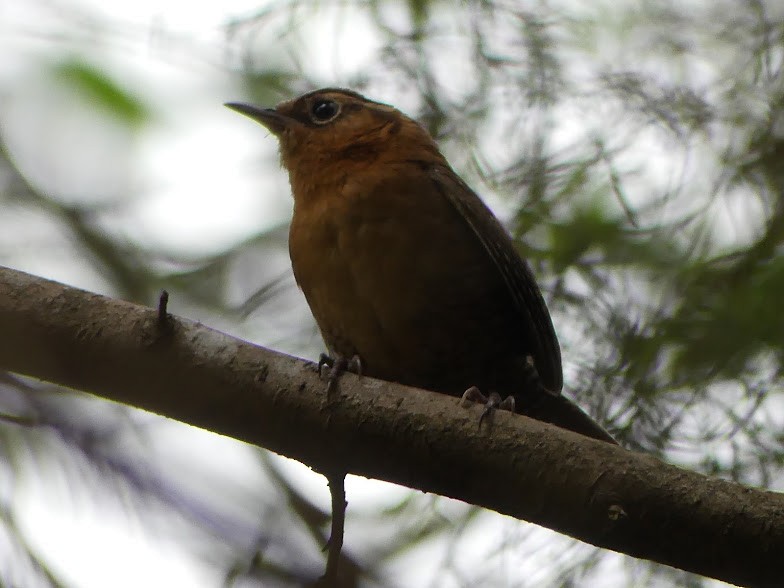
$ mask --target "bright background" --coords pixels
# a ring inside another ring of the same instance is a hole
[[[694,469],[780,490],[782,486],[781,332],[782,242],[781,112],[784,9],[775,2],[597,2],[286,2],[121,2],[25,0],[0,5],[0,264],[117,297],[153,305],[161,288],[170,290],[172,312],[280,350],[314,359],[322,349],[318,333],[289,270],[285,234],[292,207],[286,175],[278,166],[275,140],[263,129],[220,105],[238,99],[269,106],[319,86],[348,86],[402,109],[428,126],[453,164],[508,224],[542,281],[564,348],[568,389],[628,445]],[[0,584],[4,586],[297,586],[320,575],[329,501],[326,482],[301,464],[174,422],[27,379],[0,377],[0,413],[34,419],[35,425],[0,420]],[[355,586],[696,586],[720,584],[583,545],[543,529],[452,501],[350,476],[346,551],[357,567]]]

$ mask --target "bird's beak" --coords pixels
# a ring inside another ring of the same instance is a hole
[[[271,132],[277,136],[289,125],[289,119],[279,113],[275,109],[267,108],[263,108],[243,103],[238,103],[230,102],[224,104],[226,107],[245,115],[266,127]]]

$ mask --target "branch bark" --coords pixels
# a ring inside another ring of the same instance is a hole
[[[173,318],[162,327],[155,310],[97,295],[13,270],[0,268],[0,367],[125,403],[290,456],[324,473],[340,469],[465,501],[559,531],[588,543],[734,583],[751,586],[780,586],[784,551],[784,496],[691,472],[518,415],[497,413],[491,430],[476,427],[480,408],[464,410],[453,397],[346,374],[341,378],[339,399],[328,405],[314,364],[250,344],[185,319]]]

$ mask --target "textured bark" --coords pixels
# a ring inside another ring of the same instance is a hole
[[[341,378],[339,394],[327,404],[324,383],[319,380],[314,364],[265,349],[186,320],[173,318],[164,329],[158,325],[157,310],[115,300],[11,270],[0,268],[0,367],[125,403],[278,452],[325,472],[341,470],[451,497],[545,526],[592,544],[738,584],[753,586],[780,586],[784,547],[784,496],[683,470],[647,456],[599,442],[515,414],[497,413],[492,430],[476,427],[480,409],[461,409],[452,397],[347,374]]]

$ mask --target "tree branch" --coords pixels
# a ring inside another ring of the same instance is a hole
[[[595,545],[735,583],[752,586],[778,586],[784,554],[784,496],[708,477],[523,417],[506,413],[496,413],[492,430],[476,427],[480,409],[464,410],[453,397],[348,374],[341,377],[339,399],[328,405],[314,364],[256,346],[175,316],[160,329],[157,310],[103,297],[13,270],[0,268],[0,367],[92,393],[239,439],[293,458],[324,472],[343,470],[454,498],[547,527]]]

